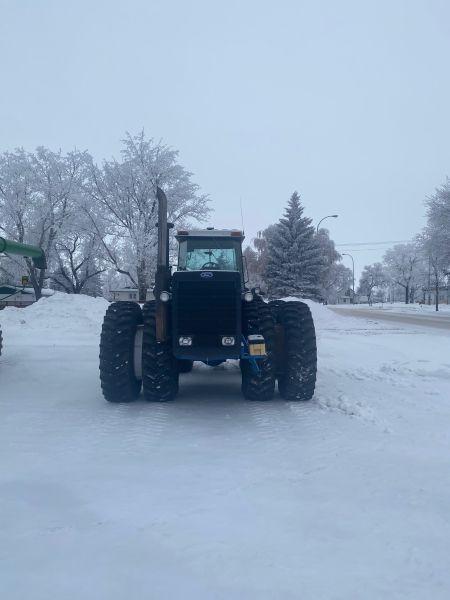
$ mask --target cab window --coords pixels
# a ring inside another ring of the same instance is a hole
[[[179,260],[178,269],[187,271],[212,270],[240,271],[240,244],[233,240],[219,239],[192,239],[180,242]]]

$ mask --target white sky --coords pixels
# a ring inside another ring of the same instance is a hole
[[[212,199],[214,226],[240,226],[239,196],[243,202],[247,237],[278,219],[293,189],[300,191],[308,214],[316,222],[324,215],[337,212],[340,218],[327,222],[336,243],[410,239],[424,224],[423,199],[450,174],[450,78],[450,2],[439,0],[244,1],[58,0],[0,0],[0,150],[38,146],[88,149],[99,159],[117,154],[122,133],[141,130],[179,149],[182,164],[195,173],[195,180]],[[364,264],[380,258],[386,246],[370,246],[371,252],[352,245],[358,273]]]

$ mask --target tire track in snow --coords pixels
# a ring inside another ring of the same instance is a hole
[[[276,400],[263,402],[253,401],[248,403],[248,411],[252,421],[256,427],[259,438],[272,441],[280,441],[281,437],[288,432],[292,428],[292,424],[286,416],[285,411],[285,405]]]
[[[325,459],[341,445],[341,430],[334,417],[330,415],[334,426],[328,429],[324,421],[324,414],[318,402],[314,399],[307,402],[287,402],[278,397],[273,402],[254,402],[249,405],[249,412],[256,429],[259,438],[273,447],[284,447],[287,451],[299,444],[303,447],[308,446],[308,454],[313,448],[317,458],[317,464],[322,464]]]

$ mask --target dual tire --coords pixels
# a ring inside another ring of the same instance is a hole
[[[100,344],[100,375],[102,391],[106,400],[113,403],[130,402],[138,398],[142,387],[144,399],[151,401],[165,401],[173,399],[178,391],[178,365],[171,352],[171,340],[161,343],[156,340],[155,302],[147,302],[142,310],[136,302],[116,302],[109,306],[104,318]],[[136,372],[136,356],[141,355],[141,377]],[[142,342],[134,348],[139,327],[142,327]]]
[[[285,399],[291,401],[308,401],[314,396],[317,368],[317,360],[316,337],[313,319],[308,305],[299,301],[288,302],[277,300],[266,304],[259,297],[243,306],[243,331],[245,336],[256,333],[264,336],[266,343],[267,358],[258,362],[260,373],[255,375],[248,360],[241,361],[242,383],[242,393],[249,400],[267,400],[273,397],[276,380],[280,395]]]
[[[310,400],[314,394],[317,371],[317,353],[315,329],[313,319],[308,305],[302,302],[295,301],[287,302],[276,301],[269,304],[276,324],[276,340],[277,354],[276,375],[278,382],[278,387],[280,395],[287,400],[293,401],[297,400],[304,401]]]

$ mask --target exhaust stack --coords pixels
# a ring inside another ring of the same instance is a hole
[[[168,309],[167,304],[161,301],[160,296],[162,291],[169,291],[170,284],[169,251],[169,230],[174,224],[167,224],[167,198],[163,190],[157,186],[158,214],[158,236],[157,259],[157,267],[155,279],[155,287],[154,292],[156,303],[156,333],[157,341],[162,342],[166,342],[168,335]]]
[[[158,244],[157,267],[163,269],[168,269],[169,249],[169,242],[167,218],[167,198],[164,192],[161,188],[157,187],[158,211]]]

